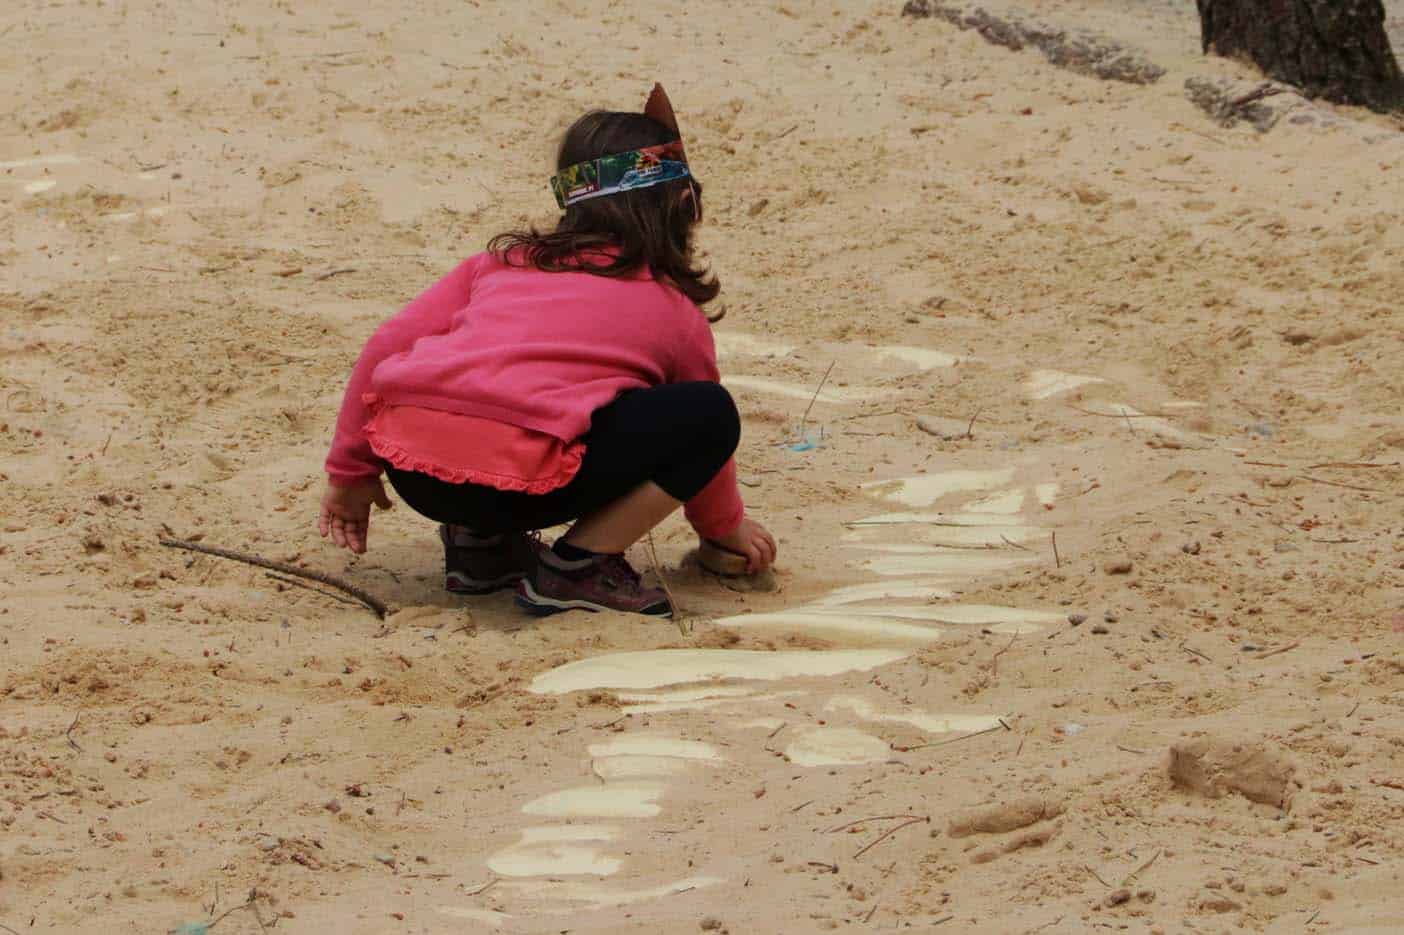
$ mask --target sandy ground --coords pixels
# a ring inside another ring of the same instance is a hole
[[[1267,136],[1214,126],[1182,96],[1187,73],[1250,73],[1199,57],[1192,15],[1166,4],[1031,3],[1043,13],[1140,39],[1170,71],[1151,88],[1097,82],[934,21],[902,20],[898,0],[549,4],[25,3],[0,12],[5,110],[0,148],[0,590],[0,930],[15,932],[326,932],[802,932],[832,930],[1397,932],[1404,928],[1404,380],[1402,369],[1404,138],[1369,116],[1370,134],[1282,126]],[[527,622],[504,596],[466,602],[443,593],[434,528],[403,508],[375,517],[370,554],[355,561],[315,537],[319,469],[344,377],[376,323],[503,227],[552,217],[545,178],[556,133],[585,107],[635,107],[656,77],[673,93],[712,212],[704,243],[726,289],[719,340],[747,421],[740,459],[749,505],[784,543],[774,582],[726,586],[691,567],[689,531],[673,520],[657,536],[667,576],[689,613],[682,626],[602,615]],[[345,575],[403,610],[387,620],[239,564],[160,548],[165,531]],[[1197,739],[1239,746],[1192,789],[1171,782],[1170,747]],[[831,372],[795,449],[807,400]]]

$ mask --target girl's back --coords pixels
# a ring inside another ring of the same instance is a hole
[[[709,324],[699,309],[677,290],[657,281],[643,268],[620,278],[581,272],[548,272],[506,264],[490,252],[469,259],[416,302],[422,314],[440,319],[429,335],[417,339],[409,349],[384,359],[373,373],[370,388],[377,405],[412,405],[497,419],[564,439],[575,439],[588,428],[591,413],[626,390],[692,379],[717,379]]]

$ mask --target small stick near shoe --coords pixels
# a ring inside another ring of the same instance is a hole
[[[286,563],[269,560],[259,556],[172,538],[160,538],[159,543],[164,547],[182,549],[220,557],[268,569],[288,575],[319,582],[344,591],[365,605],[382,620],[390,610],[385,603],[362,589],[343,580],[325,573],[302,569]]]

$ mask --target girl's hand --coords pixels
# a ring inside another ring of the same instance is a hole
[[[352,486],[340,486],[328,483],[321,502],[318,530],[323,538],[330,537],[337,546],[345,547],[357,554],[366,552],[370,512],[372,504],[388,510],[392,505],[379,478]]]
[[[714,539],[717,544],[737,554],[747,556],[747,574],[757,574],[766,570],[775,562],[778,549],[775,539],[763,526],[749,518],[744,518],[737,529],[728,536]]]

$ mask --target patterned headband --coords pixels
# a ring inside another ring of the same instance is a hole
[[[669,99],[661,84],[655,84],[646,103],[644,114],[671,130],[677,137],[674,141],[637,150],[604,156],[570,166],[552,177],[551,186],[559,207],[563,210],[573,204],[590,199],[635,189],[648,187],[691,176],[676,118]]]
[[[551,184],[558,206],[563,209],[582,201],[690,177],[681,141],[667,143],[623,153],[608,155],[572,165],[551,178]]]

